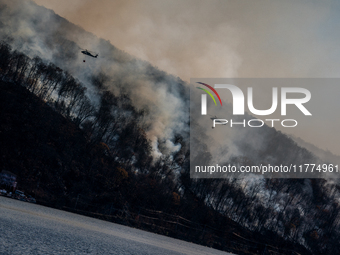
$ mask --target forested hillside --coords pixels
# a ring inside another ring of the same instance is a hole
[[[11,171],[18,175],[18,188],[35,197],[38,203],[106,219],[135,226],[229,251],[240,252],[247,254],[255,254],[264,250],[267,244],[271,244],[273,250],[287,254],[296,249],[309,254],[306,250],[281,238],[277,235],[270,235],[251,232],[204,202],[207,191],[198,190],[212,185],[203,181],[195,182],[188,177],[187,155],[182,155],[183,151],[172,157],[161,157],[153,162],[150,144],[137,120],[142,114],[136,111],[128,102],[128,96],[117,98],[108,91],[102,91],[101,106],[97,109],[89,104],[84,108],[88,99],[84,94],[85,88],[71,76],[51,64],[45,64],[38,58],[30,59],[22,53],[10,51],[10,47],[3,43],[0,48],[1,68],[0,104],[1,108],[0,117],[1,121],[0,134],[1,139],[0,152],[2,156],[0,168]],[[103,119],[104,113],[109,114],[113,107],[118,111],[122,108],[128,109],[134,114],[135,118],[120,119],[123,123],[117,122],[117,129],[110,129],[111,137],[113,132],[120,138],[108,146],[104,141],[109,141],[103,131],[108,124]],[[242,194],[242,190],[237,188],[235,182],[229,186],[228,191],[235,189],[234,198]],[[173,165],[186,169],[178,178],[173,170]],[[175,143],[179,143],[186,148],[181,137],[177,135]],[[249,246],[248,241],[254,242]],[[117,217],[123,213],[123,217]]]
[[[18,175],[19,188],[36,197],[38,203],[119,222],[241,254],[308,254],[339,254],[339,187],[336,180],[308,179],[191,179],[189,173],[189,132],[188,85],[180,79],[166,73],[117,49],[108,42],[97,38],[51,12],[28,1],[4,1],[0,8],[0,34],[3,40],[0,46],[0,110],[0,169],[10,171]],[[232,164],[244,163],[251,164],[269,158],[276,162],[297,162],[314,159],[314,155],[297,144],[284,134],[266,126],[262,134],[264,143],[260,148],[247,147],[247,140],[239,141],[238,146],[243,155],[236,155],[228,160]],[[101,58],[95,61],[84,59],[79,53],[81,43],[97,49]],[[18,8],[19,3],[26,8]]]

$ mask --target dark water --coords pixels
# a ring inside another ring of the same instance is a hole
[[[207,254],[218,255],[227,253],[201,246],[167,237],[91,218],[24,202],[3,197],[0,197],[0,254],[35,254],[101,254],[112,254],[123,255],[128,254],[132,255],[161,254],[177,255],[182,254],[191,254],[196,255]]]

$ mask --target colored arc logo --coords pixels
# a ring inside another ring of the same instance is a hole
[[[216,90],[214,88],[207,84],[200,82],[196,82],[207,87],[215,93],[218,98],[221,105],[222,107],[222,102],[220,97]],[[198,87],[197,88],[202,90],[206,92],[206,93],[210,95],[210,96],[213,100],[215,104],[216,105],[217,105],[216,101],[213,95],[208,90]]]

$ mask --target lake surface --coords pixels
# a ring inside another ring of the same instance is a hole
[[[88,217],[54,209],[38,205],[20,201],[0,196],[0,254],[4,255],[23,254],[63,254],[67,255],[74,254],[88,254],[143,255],[166,254],[173,255],[188,254],[197,255],[210,254],[214,255],[231,254],[228,253],[167,237],[136,229]]]

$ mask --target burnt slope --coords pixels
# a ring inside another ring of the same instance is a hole
[[[151,231],[210,246],[223,250],[236,252],[240,254],[261,254],[266,248],[265,243],[273,245],[270,249],[287,254],[292,250],[299,251],[300,255],[310,253],[299,245],[285,241],[274,233],[264,235],[247,230],[228,218],[220,215],[206,205],[192,193],[188,193],[178,201],[174,201],[174,197],[170,196],[152,175],[135,176],[132,172],[123,170],[122,166],[110,159],[109,153],[102,143],[96,144],[90,142],[87,138],[85,133],[72,122],[56,112],[42,100],[20,85],[0,81],[0,169],[11,171],[18,175],[18,188],[28,193],[36,196],[38,203],[69,210],[75,207],[75,202],[81,213],[134,226]],[[104,215],[108,215],[107,206],[111,206],[110,213],[113,205],[116,211],[129,210],[131,217],[122,221]],[[170,214],[182,216],[192,220],[191,229],[179,224],[169,226],[168,222],[172,221]],[[154,210],[147,211],[146,207],[150,209],[164,208],[169,214],[154,215]],[[153,220],[142,219],[143,215],[151,215]]]

